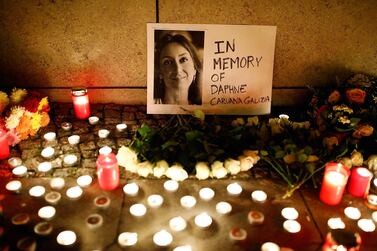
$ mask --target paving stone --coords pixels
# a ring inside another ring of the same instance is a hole
[[[89,133],[89,129],[87,125],[82,127],[77,127],[72,131],[72,135],[76,134],[80,135],[82,134]]]
[[[97,142],[97,146],[100,148],[106,146],[108,146],[114,149],[116,148],[116,144],[114,140],[112,139],[107,138],[105,139],[99,139]]]
[[[93,104],[89,105],[91,106],[91,111],[103,111],[105,105],[103,104]]]
[[[99,151],[94,151],[94,150],[92,151],[83,151],[81,152],[83,159],[91,158],[95,158],[99,155],[98,154],[97,152]]]
[[[38,148],[30,149],[26,149],[22,151],[22,155],[21,155],[23,160],[26,160],[37,156],[41,156],[40,155],[41,152],[40,147],[36,147]]]
[[[135,119],[135,113],[133,112],[123,112],[122,116],[122,120],[125,121],[134,121]]]
[[[125,120],[122,122],[128,125],[126,126],[135,125],[137,124],[137,120],[133,120],[127,121],[129,120]]]
[[[113,136],[116,138],[129,137],[129,134],[127,129],[122,132],[117,131],[119,130],[114,130],[114,132]]]
[[[79,144],[80,151],[96,150],[97,149],[96,145],[94,141],[88,141],[90,142],[86,142]]]
[[[82,168],[96,168],[96,160],[98,159],[94,158],[88,158],[86,159],[82,159],[82,160],[81,164]]]
[[[136,112],[136,118],[139,119],[146,119],[147,117],[147,115],[143,112]]]
[[[79,153],[80,151],[79,147],[77,146],[79,145],[75,145],[66,144],[62,145],[61,144],[61,149],[65,155],[65,153]]]
[[[19,147],[21,151],[28,149],[33,149],[42,147],[41,146],[41,144],[42,140],[38,139],[34,140],[28,139],[26,140],[24,140],[19,143]]]
[[[122,110],[122,106],[117,104],[109,103],[110,104],[105,104],[104,107],[105,112],[107,110],[113,110],[120,111]]]
[[[60,128],[59,130],[58,128],[57,135],[58,138],[62,137],[66,137],[72,135],[72,130],[69,130],[67,131]]]
[[[104,116],[105,120],[107,118],[120,118],[121,116],[121,110],[109,109],[105,109],[104,112]]]
[[[138,110],[137,106],[124,106],[123,108],[123,112],[126,113],[133,113],[137,111],[138,111]]]
[[[62,168],[54,169],[53,172],[52,176],[55,177],[75,177],[78,167],[71,167],[67,168]]]
[[[138,111],[140,111],[142,113],[146,114],[146,105],[139,105],[141,106],[136,106]]]
[[[85,142],[94,141],[95,139],[95,137],[93,133],[88,133],[79,135],[80,137],[80,142]]]
[[[63,165],[63,159],[61,156],[57,158],[52,161],[51,162],[53,168],[61,168]]]
[[[132,141],[131,139],[125,138],[118,138],[117,140],[116,138],[116,143],[118,147],[125,146],[129,146],[129,145]]]
[[[105,125],[112,125],[116,126],[114,125],[121,123],[122,121],[120,117],[105,117],[104,122]]]
[[[59,144],[58,140],[55,140],[51,141],[42,141],[42,146],[43,148],[48,147],[57,147]]]
[[[39,157],[32,157],[30,158],[24,159],[23,164],[24,165],[29,169],[33,170],[37,170],[38,166],[42,161],[43,163],[43,159],[42,159]]]

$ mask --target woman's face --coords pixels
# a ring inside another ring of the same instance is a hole
[[[174,42],[169,44],[165,46],[161,52],[160,59],[160,72],[161,76],[164,81],[167,88],[188,88],[192,82],[196,73],[196,70],[194,66],[194,62],[189,52],[186,48],[179,44]]]

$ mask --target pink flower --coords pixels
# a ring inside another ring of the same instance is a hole
[[[8,143],[9,145],[14,146],[18,144],[21,140],[18,134],[15,129],[12,129],[7,132],[7,137]]]

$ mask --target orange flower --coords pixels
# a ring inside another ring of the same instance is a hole
[[[44,127],[48,125],[50,121],[50,118],[47,112],[42,112],[41,115],[41,122],[40,120],[41,127]]]
[[[25,113],[21,118],[19,123],[17,127],[16,126],[16,131],[18,134],[21,140],[27,139],[29,135],[31,130],[32,120],[31,116]]]
[[[373,134],[374,128],[372,126],[364,124],[365,125],[359,125],[353,133],[353,137],[360,139],[360,138],[369,136]]]
[[[323,140],[323,145],[326,146],[328,151],[332,151],[334,148],[335,145],[336,147],[339,143],[338,138],[334,136],[330,136],[332,137],[325,137]]]
[[[346,91],[346,95],[349,102],[357,104],[363,104],[365,100],[366,94],[366,92],[361,89],[357,88],[353,89],[349,89]]]
[[[338,90],[334,90],[329,96],[328,98],[328,102],[332,104],[336,103],[341,99],[341,95],[339,91]]]

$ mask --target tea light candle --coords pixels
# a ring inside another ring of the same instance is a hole
[[[70,187],[72,188],[67,189],[66,193],[67,197],[69,197],[71,199],[78,199],[82,196],[83,192],[83,190],[78,186],[73,186],[75,187]]]
[[[37,248],[37,244],[36,240],[33,237],[27,236],[18,240],[16,246],[18,251],[19,250],[27,251],[30,250],[36,250]]]
[[[95,125],[99,122],[99,118],[96,116],[91,116],[88,118],[89,124],[94,125]]]
[[[242,188],[238,183],[234,182],[236,183],[232,183],[227,186],[227,190],[230,195],[232,195],[236,196],[240,195],[242,191]]]
[[[173,249],[173,251],[192,251],[192,249],[190,245],[186,245],[184,246],[179,246]]]
[[[367,197],[367,205],[370,205],[374,207],[377,207],[377,195],[373,194],[369,194]]]
[[[13,169],[12,168],[12,173],[17,176],[22,177],[27,175],[27,167],[22,165],[18,166]]]
[[[299,214],[298,215],[298,211],[295,208],[291,207],[287,207],[282,209],[281,214],[285,219],[290,220],[295,220],[297,219]]]
[[[120,123],[122,124],[118,124],[117,123],[116,128],[118,132],[122,132],[126,130],[127,129],[127,125],[124,123]]]
[[[63,122],[61,123],[61,127],[64,131],[68,131],[71,130],[72,126],[73,125],[69,122]]]
[[[12,224],[17,225],[23,225],[27,224],[30,220],[30,216],[26,213],[21,213],[14,215],[11,219]]]
[[[374,232],[376,228],[376,227],[373,221],[371,220],[373,219],[359,219],[357,223],[359,228],[363,231],[366,232]]]
[[[196,204],[196,200],[193,196],[187,195],[185,196],[184,196],[180,199],[180,203],[182,207],[189,208],[191,208],[195,206]]]
[[[13,180],[9,182],[6,185],[6,189],[11,192],[18,193],[19,193],[22,186],[21,182],[17,180]]]
[[[145,215],[147,210],[146,207],[142,204],[135,204],[131,206],[129,210],[131,214],[132,215],[138,217],[140,217]]]
[[[330,218],[327,222],[328,227],[331,229],[343,229],[345,228],[345,224],[340,217],[335,217],[337,218]]]
[[[367,168],[363,167],[359,167],[352,169],[352,170],[349,183],[347,189],[350,194],[355,197],[366,197],[369,191],[370,182],[372,178],[372,174]]]
[[[229,214],[232,210],[232,205],[227,202],[220,202],[216,204],[216,209],[217,213],[218,213],[222,215],[224,215]]]
[[[138,234],[134,232],[122,232],[118,237],[118,241],[119,245],[123,247],[132,246],[136,244],[138,240]]]
[[[54,132],[49,132],[44,134],[44,138],[45,140],[50,142],[55,140],[56,138],[56,133]]]
[[[139,186],[136,183],[132,182],[134,183],[129,183],[124,186],[123,189],[124,193],[129,196],[135,196],[137,195],[139,190]]]
[[[52,167],[52,166],[51,162],[43,162],[39,164],[38,167],[38,171],[43,173],[47,173],[47,172],[51,171]]]
[[[52,232],[53,228],[52,224],[48,222],[38,222],[34,227],[34,232],[38,235],[42,236],[46,236],[50,234]]]
[[[110,132],[109,130],[105,129],[100,129],[98,132],[99,139],[100,138],[107,138]]]
[[[103,209],[107,208],[110,204],[110,200],[111,201],[109,197],[105,196],[99,196],[94,199],[94,204],[98,207]]]
[[[205,228],[209,227],[212,223],[212,218],[205,212],[195,216],[195,217],[194,221],[197,226],[201,228]]]
[[[65,246],[68,246],[74,244],[76,241],[76,236],[75,232],[74,232],[70,230],[65,230],[67,231],[63,231],[58,234],[57,239],[58,244]]]
[[[177,181],[173,180],[167,180],[169,181],[165,181],[163,187],[164,185],[165,190],[170,191],[168,192],[173,192],[177,190],[179,186],[179,183]]]
[[[207,201],[212,199],[215,195],[215,193],[213,189],[206,187],[201,189],[200,188],[199,194],[200,198]]]
[[[53,157],[55,152],[54,148],[50,147],[47,147],[43,149],[41,153],[41,156],[47,159],[49,159]]]
[[[374,211],[372,214],[372,218],[376,223],[377,221],[377,211]]]
[[[284,119],[289,120],[289,115],[285,114],[280,114],[279,117],[280,119]]]
[[[256,190],[252,192],[251,196],[253,201],[262,203],[266,201],[267,197],[267,195],[264,191],[260,190]]]
[[[88,187],[92,182],[92,177],[89,175],[83,175],[79,177],[78,177],[76,181],[79,186],[83,188]]]
[[[154,234],[153,238],[153,242],[158,246],[163,247],[167,246],[171,244],[173,240],[173,236],[167,231],[166,230],[162,230]]]
[[[40,197],[44,195],[45,193],[45,188],[42,186],[36,185],[38,186],[33,186],[29,191],[29,195],[33,197]]]
[[[73,135],[68,137],[68,141],[70,145],[75,145],[79,143],[80,141],[80,136],[78,135]]]
[[[229,232],[229,236],[231,240],[236,241],[242,241],[246,239],[247,235],[247,231],[245,229],[237,227],[233,227]]]
[[[250,210],[247,216],[247,217],[250,224],[255,225],[260,225],[264,223],[264,218],[265,220],[264,214],[260,212],[255,210]]]
[[[75,165],[78,159],[76,155],[72,154],[69,154],[65,156],[63,160],[64,164],[70,166]]]
[[[176,232],[183,231],[186,227],[187,225],[186,220],[179,216],[177,217],[173,217],[175,218],[170,219],[169,224],[170,228],[174,231]]]
[[[48,220],[52,219],[55,216],[56,210],[54,207],[50,206],[46,206],[41,208],[40,208],[38,212],[38,216],[43,219]]]
[[[48,193],[45,196],[45,200],[49,203],[55,205],[59,202],[61,198],[61,194],[60,193],[55,191],[52,191]]]
[[[65,185],[65,180],[63,178],[59,177],[55,177],[50,180],[50,187],[54,189],[58,189],[58,190],[63,188]]]
[[[354,207],[348,207],[344,209],[344,213],[349,219],[356,220],[360,218],[361,217],[361,213],[359,209]]]
[[[88,228],[93,229],[99,228],[103,223],[103,218],[100,214],[94,213],[95,214],[90,214],[86,219],[85,221]]]
[[[16,167],[21,165],[22,163],[22,159],[18,157],[13,157],[8,159],[8,164],[13,167]]]
[[[280,249],[279,245],[275,244],[277,243],[271,242],[267,242],[263,243],[261,247],[261,251],[280,251]]]
[[[297,233],[301,230],[301,226],[300,223],[295,220],[286,220],[285,222],[284,220],[283,226],[286,231],[290,233]]]
[[[157,194],[155,194],[148,196],[148,197],[147,201],[149,206],[155,208],[159,207],[161,206],[163,202],[163,198],[162,196]]]

